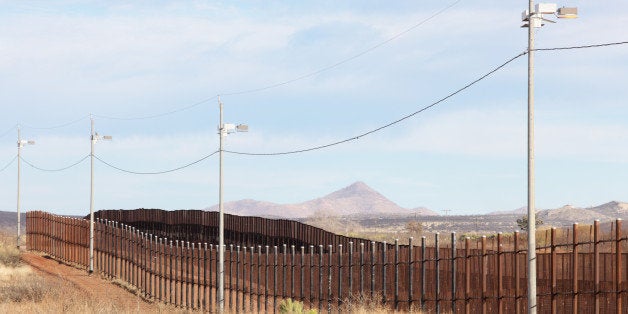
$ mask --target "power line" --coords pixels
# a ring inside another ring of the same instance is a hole
[[[184,169],[200,162],[218,153],[220,151],[215,151],[199,159],[182,166],[168,170],[152,172],[141,172],[128,170],[118,167],[107,162],[100,158],[96,155],[94,155],[94,159],[95,158],[104,164],[114,169],[124,172],[132,174],[141,175],[152,175],[163,174],[172,172]]]
[[[200,101],[182,108],[176,109],[166,112],[158,114],[144,116],[132,117],[120,117],[100,115],[94,115],[94,117],[113,120],[126,120],[124,121],[133,120],[140,120],[156,118],[173,114],[187,110],[193,108],[217,98],[217,95]]]
[[[78,165],[79,164],[88,158],[91,155],[87,155],[78,161],[68,166],[56,169],[52,169],[42,168],[38,166],[37,166],[21,157],[20,158],[21,160],[30,166],[38,170],[48,172],[58,172],[66,170]]]
[[[463,0],[457,0],[428,17],[386,40],[356,54],[323,68],[294,78],[284,81],[260,87],[244,90],[236,91],[225,93],[220,93],[220,95],[227,96],[238,95],[252,93],[266,90],[282,86],[301,80],[311,77],[334,68],[358,58],[408,33],[448,10]],[[216,99],[217,95],[212,97],[202,100],[191,105],[170,111],[158,114],[134,117],[120,117],[100,115],[93,115],[96,117],[115,120],[123,120],[127,121],[132,120],[140,120],[156,118],[177,113],[183,111],[190,109],[207,102]]]
[[[220,94],[224,96],[238,95],[258,92],[282,86],[304,79],[314,76],[344,64],[360,57],[374,50],[391,42],[415,29],[441,14],[461,2],[461,0],[457,0],[428,17],[397,34],[369,48],[347,58],[315,71],[299,76],[295,78],[261,87]]]
[[[10,131],[12,131],[17,127],[17,123],[16,125],[14,125],[0,135],[0,138],[2,138],[6,136],[12,132]]]
[[[85,119],[90,117],[90,115],[85,115],[80,118],[61,124],[52,126],[42,127],[31,126],[23,124],[20,124],[21,127],[32,129],[43,130],[48,130],[62,128],[79,122]]]
[[[360,139],[360,138],[382,130],[392,126],[417,115],[439,104],[472,86],[491,75],[520,57],[528,53],[526,52],[522,52],[511,58],[480,77],[440,99],[412,113],[406,115],[389,123],[352,137],[342,140],[323,145],[297,150],[281,152],[265,153],[255,153],[231,151],[225,150],[225,152],[241,155],[260,156],[285,155],[307,152],[322,149]]]
[[[548,48],[540,48],[532,49],[535,51],[548,51],[563,50],[582,49],[591,48],[595,48],[611,46],[619,45],[628,44],[628,41],[621,41],[619,42],[614,42],[598,44],[583,45],[577,46],[558,47]]]
[[[15,155],[11,161],[4,166],[4,167],[0,169],[0,172],[2,172],[8,168],[8,167],[14,163],[17,158],[17,155]]]

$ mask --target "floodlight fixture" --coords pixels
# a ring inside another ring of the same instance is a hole
[[[236,126],[236,131],[239,132],[248,132],[249,128],[248,125],[244,124],[240,124]]]
[[[557,10],[556,15],[559,18],[565,18],[570,19],[577,18],[578,16],[578,12],[577,7],[562,7]]]

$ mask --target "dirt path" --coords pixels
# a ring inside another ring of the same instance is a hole
[[[138,313],[159,312],[168,311],[162,306],[146,302],[139,297],[128,291],[96,275],[89,276],[86,271],[75,268],[58,262],[45,256],[30,252],[23,252],[22,257],[23,261],[46,276],[52,276],[63,279],[72,283],[79,289],[88,293],[97,299],[102,298],[119,305],[123,308],[128,309]]]

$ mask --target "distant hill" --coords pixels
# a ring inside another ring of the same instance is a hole
[[[586,208],[577,207],[572,205],[565,205],[559,208],[553,209],[537,209],[537,213],[545,225],[560,226],[568,226],[574,223],[591,224],[594,220],[607,221],[611,221],[617,218],[628,219],[628,203],[613,201],[598,206]],[[522,207],[517,209],[509,211],[500,211],[488,213],[487,215],[510,215],[519,217],[527,214],[527,207]]]
[[[323,197],[297,204],[279,204],[248,199],[232,202],[228,202],[224,204],[225,212],[233,214],[242,215],[290,218],[302,218],[311,216],[318,212],[333,215],[343,216],[359,214],[367,214],[371,215],[376,214],[386,215],[393,214],[412,214],[416,212],[421,215],[436,215],[436,213],[426,208],[420,208],[412,210],[404,208],[391,201],[378,192],[362,182],[356,182],[348,186]],[[207,209],[212,211],[219,210],[217,205]]]
[[[14,229],[16,228],[17,220],[17,214],[14,210],[13,212],[7,211],[0,211],[0,228],[3,229]],[[21,213],[21,224],[24,229],[25,227],[26,217],[26,213]]]

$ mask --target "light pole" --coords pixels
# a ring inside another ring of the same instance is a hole
[[[94,121],[93,116],[90,116],[91,126],[91,134],[90,138],[91,144],[90,160],[91,158],[90,170],[91,174],[90,175],[90,224],[89,247],[89,274],[92,274],[94,270],[94,204],[94,151],[95,143],[100,140],[110,140],[113,138],[110,136],[101,136],[96,132],[94,130]]]
[[[17,130],[17,241],[17,246],[18,251],[20,249],[21,231],[21,217],[20,208],[21,204],[20,197],[20,192],[21,170],[21,148],[27,145],[33,145],[36,143],[31,140],[22,140],[21,137],[20,128],[18,125]]]
[[[541,3],[534,5],[533,0],[529,0],[528,10],[523,11],[522,16],[522,20],[527,23],[521,27],[528,27],[528,137],[528,194],[527,198],[528,206],[528,264],[528,313],[536,313],[537,308],[536,287],[536,241],[535,237],[536,227],[535,202],[535,186],[534,133],[534,29],[542,27],[545,22],[555,23],[556,22],[544,18],[544,14],[550,14],[555,15],[559,18],[577,18],[577,8],[564,8],[557,9],[557,4],[547,3]]]
[[[218,273],[219,273],[218,288],[219,309],[220,313],[224,313],[224,219],[223,196],[223,155],[224,139],[227,134],[237,132],[248,132],[248,126],[243,124],[238,125],[230,124],[223,124],[223,104],[220,99],[220,97],[218,97],[220,115],[219,128],[219,187],[219,246],[218,250],[219,254]]]

